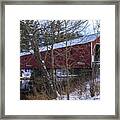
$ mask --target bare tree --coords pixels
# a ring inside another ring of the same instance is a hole
[[[22,20],[20,22],[21,44],[21,51],[33,51],[33,53],[36,58],[37,62],[39,66],[42,70],[46,80],[45,83],[47,94],[50,96],[56,96],[56,90],[55,75],[54,50],[54,44],[60,42],[64,42],[65,40],[66,48],[66,53],[65,55],[66,63],[65,67],[67,75],[67,94],[68,98],[66,99],[69,99],[69,89],[68,68],[68,47],[67,42],[68,40],[77,38],[83,36],[82,34],[83,30],[87,28],[88,24],[88,21],[86,20],[45,20],[41,21],[29,20]],[[51,51],[51,58],[52,74],[49,73],[47,69],[47,67],[45,63],[45,60],[49,50]],[[47,50],[45,54],[45,59],[43,59],[41,54],[40,47],[43,47],[41,46],[46,46],[47,48]]]
[[[38,29],[39,31],[38,27],[34,26],[37,24],[34,24],[34,21],[21,21],[21,23],[22,25],[20,26],[24,28],[22,29],[21,27],[21,31],[22,33],[23,31],[23,35],[21,32],[21,49],[23,46],[22,46],[23,44],[22,43],[27,43],[24,46],[24,49],[30,50],[31,49],[33,50],[34,54],[35,57],[39,66],[39,68],[40,66],[43,72],[43,75],[46,79],[46,81],[44,81],[47,95],[50,97],[52,96],[52,98],[56,98],[56,92],[54,90],[53,85],[51,81],[51,78],[48,72],[45,64],[43,60],[42,59],[41,54],[39,50],[39,32],[37,35]]]

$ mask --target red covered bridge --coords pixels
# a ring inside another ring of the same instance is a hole
[[[88,68],[88,69],[92,67],[92,62],[97,61],[95,62],[99,62],[100,60],[100,36],[96,36],[96,34],[91,34],[93,35],[84,36],[86,37],[78,38],[73,40],[69,40],[67,43],[67,52],[68,68],[71,69],[79,69]],[[66,56],[66,51],[65,42],[61,42],[59,43],[55,43],[53,48],[55,49],[53,50],[54,56],[54,68],[57,69],[64,69],[66,66],[66,59],[65,54]],[[37,59],[36,61],[34,54],[28,53],[21,53],[20,60],[20,68],[23,69],[39,69],[40,67],[37,63]],[[49,69],[53,68],[52,67],[52,60],[50,46],[48,46],[49,50],[48,51],[46,46],[40,48],[40,52],[42,57],[43,62],[45,62],[46,67]]]

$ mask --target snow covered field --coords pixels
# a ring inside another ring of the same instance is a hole
[[[69,96],[69,100],[100,100],[100,94],[99,95],[100,92],[99,90],[99,93],[95,92],[95,96],[93,97],[91,97],[90,86],[91,81],[89,81],[87,82],[86,83],[85,89],[86,87],[85,91],[82,91],[82,93],[79,89],[75,89],[75,91],[70,93]],[[58,95],[57,100],[67,100],[67,95],[59,95],[59,92]],[[96,78],[96,83],[100,85],[100,79],[98,78]]]
[[[93,97],[90,96],[90,92],[89,91],[84,93],[83,92],[81,96],[79,93],[79,91],[76,91],[69,94],[69,96],[70,98],[68,99],[73,100],[99,100],[100,99],[100,95],[96,96],[98,95],[96,95]],[[58,100],[67,100],[67,95],[60,95],[62,96],[58,96],[57,99]]]

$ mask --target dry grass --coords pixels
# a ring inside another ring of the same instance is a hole
[[[35,94],[37,95],[29,94],[30,93],[26,94],[25,95],[21,94],[21,100],[51,100],[51,98],[50,98],[44,93],[39,93],[41,94],[37,93]]]
[[[45,92],[42,87],[41,87],[43,83],[39,82],[41,81],[40,79],[35,81],[36,82],[36,86],[38,89],[33,93],[21,93],[20,98],[22,100],[52,100],[52,98],[50,98]],[[70,93],[75,91],[76,89],[80,91],[81,93],[85,91],[86,87],[85,81],[81,79],[70,79],[70,84],[69,82],[70,86],[69,91]],[[67,93],[67,84],[64,80],[63,82],[61,81],[58,82],[59,84],[58,88],[57,88],[60,95],[66,95]],[[93,90],[94,94],[99,95],[100,93],[100,81],[96,81],[98,82],[95,82]],[[53,98],[53,100],[54,99],[56,98]]]

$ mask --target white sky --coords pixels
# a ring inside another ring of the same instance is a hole
[[[85,35],[88,34],[86,35],[94,34],[95,33],[93,29],[95,25],[96,21],[100,21],[99,22],[101,21],[97,19],[96,20],[95,19],[91,20],[88,20],[88,27],[86,29],[85,28],[83,32],[80,32]],[[39,22],[41,23],[47,20],[40,20]]]

